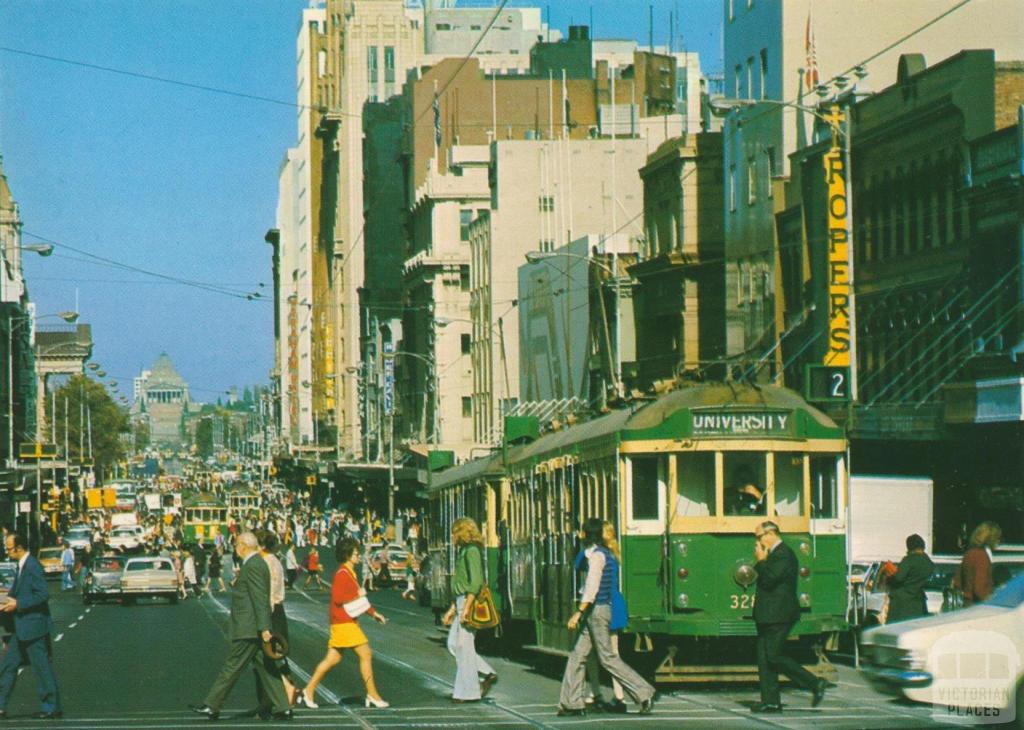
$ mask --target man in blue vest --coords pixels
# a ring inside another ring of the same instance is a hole
[[[17,678],[19,666],[27,659],[37,676],[41,710],[33,716],[38,719],[56,719],[62,717],[57,684],[50,661],[50,638],[52,623],[48,602],[48,591],[42,567],[36,558],[29,553],[26,540],[19,534],[11,534],[6,537],[6,550],[10,559],[18,562],[17,572],[6,602],[0,610],[14,616],[14,631],[7,652],[0,663],[0,719],[7,718],[6,707]]]

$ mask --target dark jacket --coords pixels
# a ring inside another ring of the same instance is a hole
[[[934,570],[934,565],[929,557],[922,553],[910,553],[903,558],[896,572],[889,581],[889,608],[887,622],[892,623],[927,615],[927,605],[924,589]]]
[[[798,621],[800,613],[797,592],[798,560],[792,549],[782,542],[771,551],[766,559],[755,566],[758,575],[753,613],[754,622],[764,624],[789,624]]]
[[[972,547],[965,552],[953,583],[962,590],[964,605],[968,606],[986,600],[991,596],[993,589],[992,563],[984,547]]]
[[[271,629],[270,580],[270,575],[268,566],[258,553],[253,553],[240,567],[237,581],[232,594],[230,626],[230,640],[257,639],[262,631]]]
[[[14,633],[20,641],[32,641],[52,632],[52,623],[48,601],[48,590],[42,566],[34,556],[29,554],[22,569],[12,585],[8,595],[18,603],[14,613]]]

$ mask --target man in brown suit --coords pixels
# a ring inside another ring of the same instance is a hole
[[[250,662],[255,670],[261,715],[272,720],[292,720],[292,712],[281,681],[270,673],[261,643],[271,641],[270,574],[266,562],[260,558],[257,537],[251,532],[245,532],[237,537],[236,550],[240,565],[232,596],[230,620],[230,634],[231,644],[228,656],[203,705],[190,707],[193,711],[212,720],[218,719],[224,700]]]

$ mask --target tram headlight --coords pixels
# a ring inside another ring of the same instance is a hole
[[[810,607],[811,603],[811,599],[808,593],[801,593],[799,596],[799,605],[804,608]]]
[[[810,574],[809,567],[803,566],[799,569],[799,573],[802,578],[808,578]]]
[[[757,575],[756,571],[750,563],[744,562],[737,565],[733,574],[733,580],[742,587],[746,588],[753,584],[757,579]]]
[[[684,593],[680,593],[676,599],[676,603],[677,607],[682,608],[687,608],[689,600],[688,595]]]
[[[688,577],[688,568],[682,567],[677,570],[677,575],[679,579],[684,580]]]

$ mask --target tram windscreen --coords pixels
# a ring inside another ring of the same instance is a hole
[[[637,457],[632,460],[632,519],[636,520],[651,519],[658,519],[659,515],[658,500],[660,475],[664,471],[661,467],[663,457]]]
[[[775,462],[775,512],[777,516],[801,516],[804,512],[804,487],[803,454],[798,453],[778,452],[774,454]]]
[[[766,516],[767,512],[766,487],[767,489],[766,456],[765,452],[723,452],[725,485],[724,503],[726,515],[741,516]]]
[[[677,458],[677,494],[676,515],[681,517],[711,516],[715,510],[715,456],[713,452],[680,453]]]

